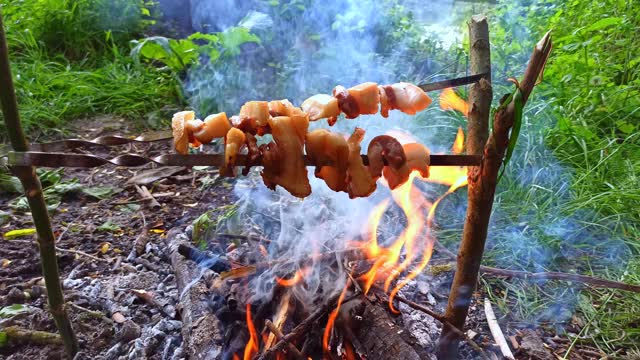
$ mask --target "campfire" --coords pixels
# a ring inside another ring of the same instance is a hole
[[[430,178],[422,179],[418,172],[413,172],[407,182],[390,192],[391,198],[380,201],[368,215],[359,239],[346,240],[342,249],[320,248],[305,257],[294,259],[278,256],[278,250],[269,252],[270,239],[262,238],[243,247],[230,246],[223,254],[206,255],[197,249],[184,247],[182,253],[208,267],[216,266],[221,277],[213,284],[220,309],[216,314],[225,333],[223,352],[234,358],[251,359],[255,357],[266,358],[273,355],[277,358],[316,358],[337,356],[348,359],[371,358],[368,354],[373,345],[357,334],[356,326],[362,319],[366,306],[378,308],[376,314],[386,307],[393,313],[398,313],[397,298],[402,288],[424,271],[431,257],[435,239],[431,229],[438,203],[446,196],[466,184],[466,167],[432,167]],[[377,233],[381,219],[391,207],[399,208],[407,221],[397,236],[382,236]],[[436,199],[428,199],[416,185],[420,182],[432,182],[449,186],[448,190]],[[317,279],[307,281],[310,276],[333,271],[331,283],[316,285]],[[458,154],[463,152],[464,133],[459,129],[451,153]],[[411,347],[395,334],[387,334],[408,352],[412,352]],[[255,288],[264,282],[273,283],[266,294],[254,296],[264,290]],[[408,134],[392,133],[405,143],[413,140]],[[228,258],[229,262],[223,265],[215,259],[221,256]]]

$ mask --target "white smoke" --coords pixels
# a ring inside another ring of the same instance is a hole
[[[428,58],[415,58],[414,44],[399,39],[391,51],[382,51],[380,39],[389,35],[380,31],[396,31],[385,26],[390,4],[404,4],[405,9],[413,9],[413,17],[407,21],[418,22],[426,34],[423,46],[434,46],[433,52],[445,52],[451,46],[459,46],[463,37],[457,24],[452,1],[435,1],[428,3],[413,1],[310,1],[255,2],[199,0],[193,10],[201,30],[211,29],[222,30],[240,23],[250,28],[264,40],[260,45],[248,45],[237,59],[218,64],[207,64],[189,71],[186,85],[193,107],[204,115],[209,112],[226,111],[229,115],[237,113],[244,101],[287,99],[298,105],[306,98],[317,93],[329,93],[335,85],[351,86],[366,81],[385,83],[404,81],[419,83],[437,75],[451,77],[462,74],[446,73],[442,69],[456,68],[464,74],[466,66],[465,59],[455,67]],[[544,142],[544,127],[553,126],[548,109],[528,109],[515,157],[498,191],[487,246],[499,255],[492,257],[499,266],[531,270],[541,270],[578,260],[586,254],[592,254],[604,263],[610,264],[628,258],[629,250],[620,239],[605,238],[593,226],[585,225],[582,219],[593,218],[592,214],[562,214],[557,204],[571,199],[570,174],[555,158]],[[239,205],[237,215],[226,223],[227,231],[241,233],[251,224],[274,242],[269,249],[270,255],[279,259],[309,258],[313,253],[344,249],[348,241],[361,238],[363,225],[374,206],[391,194],[382,185],[370,198],[351,200],[345,193],[335,193],[313,175],[313,169],[308,168],[313,193],[303,200],[294,198],[281,188],[275,192],[265,189],[256,169],[248,177],[238,179],[234,189]],[[395,112],[388,120],[377,116],[363,116],[356,120],[341,120],[330,130],[350,134],[356,125],[367,130],[363,149],[371,138],[392,129],[403,129],[435,152],[446,151],[450,146],[458,126],[466,127],[464,121],[444,113],[432,105],[428,110],[414,117]],[[344,269],[315,266],[307,277],[305,286],[295,286],[295,295],[302,301],[309,303],[341,290],[345,278]],[[441,204],[437,220],[439,233],[456,240],[449,247],[457,246],[466,208],[466,191],[462,189]],[[275,276],[293,272],[297,269],[276,267],[255,278],[251,284],[257,298],[270,296]],[[502,195],[508,181],[516,181],[511,191],[520,191],[526,207],[517,211],[503,208]],[[389,216],[382,223],[381,232],[391,238],[403,224],[403,216]],[[557,300],[563,315],[576,301],[564,292]],[[420,189],[432,193],[443,193],[445,188],[421,183]],[[553,204],[530,203],[545,193]],[[325,121],[311,123],[311,128],[327,127]],[[496,98],[511,89],[496,87]],[[559,237],[566,246],[553,247]],[[583,247],[590,250],[578,254],[575,249]],[[518,75],[522,69],[515,69],[511,75]],[[493,78],[497,86],[502,80]]]

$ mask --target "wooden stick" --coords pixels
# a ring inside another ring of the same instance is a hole
[[[78,351],[78,343],[66,310],[64,297],[61,286],[55,246],[55,238],[44,198],[41,184],[33,166],[16,166],[11,169],[22,183],[36,229],[41,261],[42,271],[47,291],[49,307],[69,357],[73,358]],[[21,126],[17,101],[9,61],[8,49],[1,12],[0,14],[0,90],[0,99],[8,136],[15,151],[29,151],[29,145]]]
[[[286,335],[273,346],[262,353],[258,358],[258,360],[263,360],[270,359],[277,351],[281,351],[286,345],[287,342],[290,343],[301,337],[314,322],[324,315],[329,312],[329,310],[335,306],[339,298],[339,294],[331,298],[325,305],[318,308],[299,324],[288,334]],[[344,300],[341,304],[345,304],[361,294],[353,294]]]
[[[478,274],[486,240],[490,215],[492,208],[498,175],[509,141],[509,133],[514,121],[514,105],[512,101],[505,109],[498,110],[494,116],[493,131],[484,148],[484,156],[480,167],[470,167],[468,175],[468,208],[463,232],[463,236],[457,258],[457,268],[452,285],[445,317],[454,325],[459,328],[463,328],[467,316],[472,294],[477,283]],[[525,102],[528,98],[534,86],[542,71],[551,50],[551,39],[548,32],[535,47],[520,87]],[[438,359],[456,359],[460,337],[444,326],[438,346]]]
[[[491,334],[498,345],[500,349],[502,354],[505,358],[513,360],[514,358],[513,354],[510,349],[498,322],[490,302],[488,298],[485,298],[484,303],[484,307],[485,313],[490,330]]]
[[[9,343],[32,343],[41,345],[62,344],[62,340],[59,334],[49,332],[26,329],[15,326],[10,326],[0,330],[0,332],[5,334]]]
[[[277,339],[277,340],[286,342],[287,348],[289,352],[293,355],[295,359],[306,360],[304,356],[292,343],[285,340],[284,335],[270,320],[265,320],[265,324]]]
[[[520,278],[527,280],[531,279],[536,280],[558,280],[585,283],[600,288],[609,288],[640,293],[640,285],[628,284],[616,281],[598,278],[585,275],[564,273],[560,272],[541,272],[535,273],[524,271],[503,269],[485,266],[481,266],[480,271],[484,274],[492,276],[498,276]]]
[[[527,280],[556,280],[563,281],[578,282],[591,285],[597,288],[609,288],[640,293],[640,285],[631,284],[584,275],[559,272],[539,272],[535,273],[521,270],[511,270],[485,266],[480,266],[480,272],[486,275],[513,278],[519,278]],[[455,254],[449,250],[436,240],[436,247],[446,255],[452,259],[456,258]],[[457,264],[451,263],[455,266]]]
[[[490,108],[493,96],[491,81],[491,64],[489,34],[487,19],[486,16],[474,15],[469,23],[470,47],[470,69],[472,74],[487,74],[476,83],[472,84],[469,89],[469,107],[466,148],[467,155],[481,155],[485,144],[488,137]]]

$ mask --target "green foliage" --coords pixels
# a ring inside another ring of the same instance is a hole
[[[181,101],[176,79],[170,74],[137,65],[122,53],[128,53],[130,38],[137,38],[151,21],[150,1],[110,0],[26,0],[16,1],[0,0],[7,32],[15,86],[23,124],[28,134],[37,135],[43,132],[48,135],[68,129],[68,121],[97,114],[112,114],[132,119],[138,127],[159,125],[154,114],[165,105],[177,104]],[[4,124],[0,122],[0,138],[4,136]],[[168,114],[172,109],[164,109]]]
[[[112,233],[117,232],[120,230],[120,226],[118,224],[114,223],[110,220],[107,220],[106,222],[96,228],[97,233],[98,232],[110,232]]]
[[[214,211],[207,212],[198,217],[193,223],[192,242],[203,249],[207,246],[207,235],[218,232],[221,225],[227,220],[233,217],[237,212],[238,207],[234,204],[219,207]]]
[[[214,63],[224,56],[236,56],[240,54],[240,45],[251,42],[260,44],[260,39],[255,35],[250,33],[248,29],[241,27],[233,27],[222,32],[211,34],[194,33],[185,39],[171,39],[159,36],[148,37],[143,40],[132,40],[133,48],[130,55],[137,61],[143,60],[158,62],[168,67],[175,72],[181,72],[194,65],[198,64],[202,57],[206,57],[208,62]]]
[[[528,270],[541,267],[547,270],[574,271],[638,284],[640,274],[635,256],[640,252],[640,177],[640,50],[637,45],[640,27],[640,5],[632,0],[597,0],[586,6],[582,0],[525,0],[520,2],[500,1],[490,18],[498,24],[491,27],[494,80],[500,82],[510,76],[521,74],[534,43],[547,31],[552,29],[554,48],[546,68],[543,81],[536,89],[527,107],[535,115],[523,132],[526,138],[518,142],[512,165],[533,162],[541,155],[535,151],[534,144],[542,142],[551,147],[556,158],[572,172],[568,197],[564,182],[548,174],[531,188],[520,188],[517,179],[522,173],[508,169],[497,198],[500,208],[509,214],[515,224],[519,221],[522,209],[529,209],[535,215],[526,224],[526,230],[516,231],[510,236],[498,236],[487,258],[490,263],[506,257],[527,259],[519,265]],[[607,354],[621,347],[632,348],[638,344],[640,335],[636,330],[640,297],[627,293],[615,293],[608,291],[583,291],[579,295],[578,309],[586,324],[576,341],[594,343]],[[489,281],[487,286],[493,289],[497,285],[509,294],[503,298],[509,303],[512,312],[525,319],[535,319],[535,314],[557,300],[546,295],[562,289],[565,284],[530,287],[526,293],[518,289],[522,284],[508,284],[502,281]],[[548,224],[572,218],[590,232],[583,234],[578,230],[569,230],[561,236],[550,236]],[[513,244],[519,237],[532,238],[545,246],[519,248]],[[632,258],[618,257],[620,245],[625,247]],[[566,257],[564,253],[584,253],[580,258]],[[540,168],[540,173],[549,173],[549,166]],[[617,260],[608,263],[603,260],[609,257]]]
[[[8,33],[20,37],[19,33],[28,32],[39,43],[40,47],[50,55],[55,56],[61,54],[72,60],[85,60],[87,53],[101,53],[110,52],[113,47],[124,47],[129,39],[142,33],[145,27],[153,22],[150,17],[153,2],[145,0],[29,0],[8,1],[3,0],[2,4],[4,16],[10,21],[6,21]]]
[[[108,199],[115,194],[123,190],[116,187],[106,186],[86,187],[79,183],[77,178],[67,179],[63,179],[63,173],[64,169],[46,170],[39,168],[37,170],[43,188],[43,192],[48,210],[53,211],[57,209],[61,204],[64,196],[74,193],[81,193],[98,200]],[[30,211],[28,202],[25,196],[20,196],[10,201],[8,205],[11,209],[18,212],[26,212]],[[15,188],[10,192],[18,193],[22,193],[22,188],[18,179],[6,173],[0,172],[0,184],[5,183],[19,185],[19,188]]]
[[[14,304],[1,308],[0,311],[0,318],[6,319],[22,313],[28,312],[32,309],[27,305],[19,304]]]

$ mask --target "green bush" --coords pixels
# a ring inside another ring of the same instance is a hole
[[[28,134],[36,136],[41,133],[50,134],[67,130],[69,121],[99,114],[110,114],[122,116],[132,120],[137,127],[166,125],[167,121],[159,121],[169,116],[155,116],[165,105],[174,106],[181,101],[181,92],[176,78],[170,73],[143,66],[139,66],[128,56],[131,40],[140,37],[151,21],[150,1],[112,0],[28,0],[14,1],[2,0],[0,4],[7,32],[12,70],[23,124]]]

